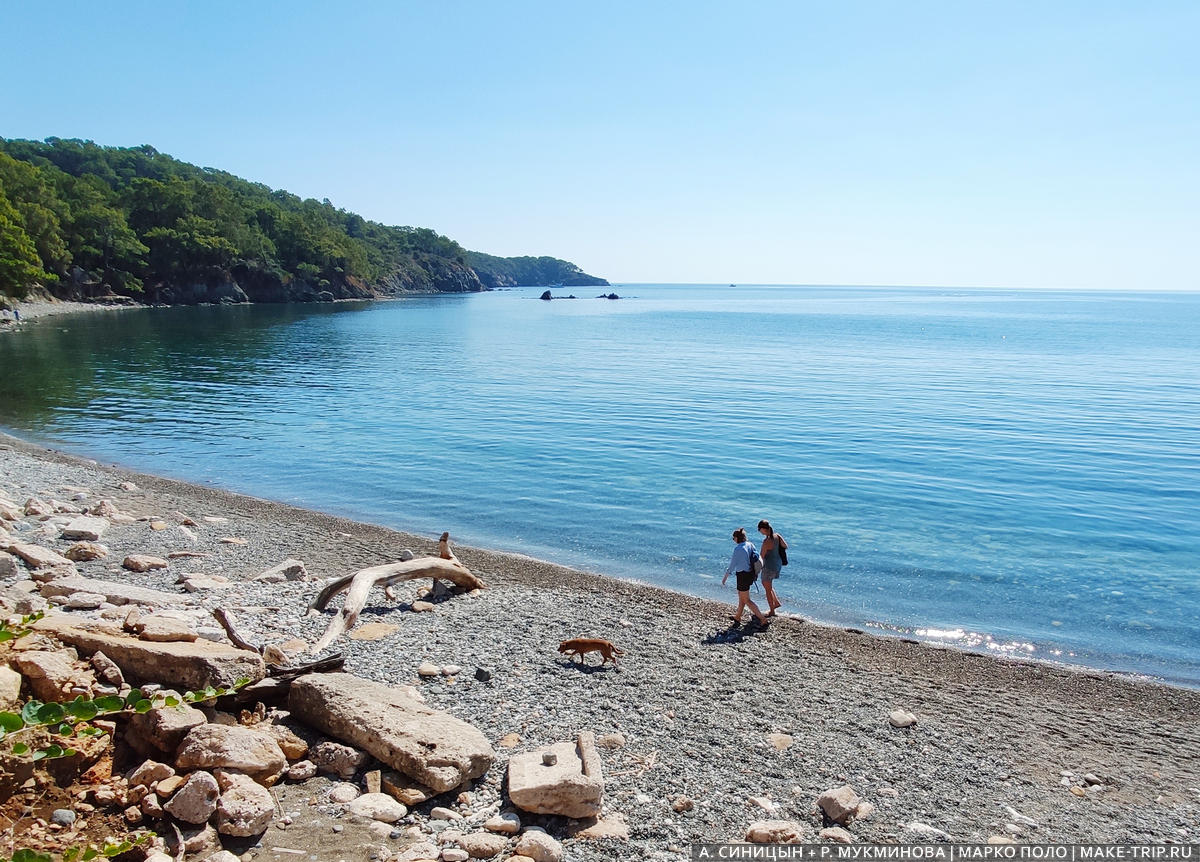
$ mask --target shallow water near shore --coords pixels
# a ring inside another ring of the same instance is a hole
[[[1196,687],[1200,676],[1200,295],[1164,294],[622,285],[618,302],[592,298],[538,302],[536,289],[358,304],[151,309],[42,319],[0,336],[0,422],[22,436],[133,467],[419,532],[449,530],[462,543],[505,549],[700,595],[732,598],[718,587],[734,528],[768,517],[789,540],[791,561],[779,585],[787,610],[823,620],[982,649],[1147,674]]]

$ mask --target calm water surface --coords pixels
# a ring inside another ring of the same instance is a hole
[[[815,618],[1018,655],[1142,673],[1200,686],[1200,295],[624,285],[621,300],[537,301],[538,289],[348,305],[153,309],[41,319],[0,338],[0,422],[20,435],[152,472],[203,482],[431,535],[447,528],[462,543],[506,549],[702,595],[717,596],[733,527],[769,518],[792,545],[780,589],[789,609]]]

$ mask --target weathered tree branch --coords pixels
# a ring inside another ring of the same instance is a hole
[[[371,589],[376,586],[389,587],[396,583],[428,577],[450,581],[460,588],[469,589],[484,588],[485,584],[456,559],[444,559],[433,557],[422,557],[368,568],[334,581],[321,590],[309,607],[309,615],[323,610],[332,597],[346,589],[347,593],[343,608],[334,617],[322,638],[311,648],[310,653],[319,653],[341,634],[354,626],[365,604]]]

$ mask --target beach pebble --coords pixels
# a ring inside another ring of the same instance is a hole
[[[855,839],[849,831],[841,827],[829,827],[821,830],[818,834],[821,839],[835,843],[848,844],[853,843]]]
[[[493,679],[494,673],[494,669],[483,667],[476,667],[474,674],[475,679],[482,682],[487,682]]]
[[[748,801],[752,804],[762,809],[769,814],[773,814],[777,813],[777,807],[770,798],[763,796],[757,796],[755,797],[750,797]]]
[[[333,785],[328,792],[328,797],[331,802],[342,804],[350,803],[360,796],[360,791],[356,785],[344,782]]]
[[[900,728],[906,728],[915,725],[917,722],[916,716],[910,712],[900,709],[896,709],[890,713],[888,718],[889,722],[893,727]]]
[[[77,562],[86,562],[104,558],[110,553],[104,545],[88,541],[82,541],[74,544],[63,553],[67,559]]]
[[[679,796],[671,804],[672,810],[679,814],[693,810],[694,806],[693,800],[685,796]]]
[[[458,841],[459,846],[467,853],[469,857],[484,859],[491,858],[498,855],[508,847],[508,839],[501,835],[487,832],[475,832],[461,837]],[[445,850],[442,857],[445,858]]]
[[[808,829],[805,825],[792,821],[778,820],[752,822],[747,831],[745,837],[746,841],[757,844],[797,844],[805,841]]]
[[[526,856],[537,862],[561,862],[563,855],[563,847],[559,842],[543,831],[531,829],[523,833],[514,848],[515,853]]]
[[[514,812],[503,812],[492,817],[484,823],[484,829],[492,832],[509,835],[517,834],[521,828],[521,821],[519,816]]]
[[[137,573],[143,573],[158,569],[163,569],[168,568],[168,561],[159,557],[147,555],[130,555],[124,559],[122,565],[124,568]]]
[[[411,603],[411,610],[414,612],[430,612],[434,610],[434,605],[430,602],[418,600]]]
[[[464,819],[458,812],[443,806],[438,806],[431,809],[429,816],[432,820],[455,821],[459,821]]]
[[[987,844],[992,845],[1006,845],[1015,843],[1013,839],[1007,836],[1001,835],[990,835],[987,840]]]
[[[608,750],[615,750],[623,748],[626,744],[626,739],[623,733],[616,732],[602,734],[596,738],[595,743],[598,748]]]
[[[465,849],[461,848],[446,847],[441,850],[441,859],[445,862],[464,862],[471,858],[471,854]]]
[[[832,822],[844,825],[853,817],[862,801],[849,784],[823,792],[817,800],[817,805]]]
[[[76,820],[76,812],[70,809],[60,808],[53,811],[50,818],[50,822],[60,826],[71,826]]]
[[[394,823],[405,817],[409,811],[404,805],[385,793],[368,793],[357,797],[347,805],[347,810],[354,815],[386,823]]]
[[[441,675],[441,669],[436,665],[430,662],[423,662],[417,669],[418,676],[425,678],[433,678]]]
[[[917,821],[913,821],[904,825],[904,831],[910,835],[915,836],[921,839],[947,841],[953,841],[952,837],[944,831],[925,823]]]
[[[454,676],[460,674],[462,669],[459,665],[447,665],[441,667],[440,671],[443,676]]]

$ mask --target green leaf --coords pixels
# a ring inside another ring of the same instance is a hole
[[[63,722],[53,729],[52,732],[61,736],[69,736],[73,735],[74,729],[74,725],[68,722]]]
[[[242,677],[235,681],[233,685],[233,689],[240,689],[250,684],[251,681],[249,677]]]
[[[31,700],[25,704],[21,711],[21,717],[25,725],[34,726],[40,724],[37,715],[39,709],[43,706],[42,702],[35,700]]]
[[[126,696],[124,702],[127,707],[133,707],[136,703],[144,698],[144,697],[140,689],[135,688]]]
[[[88,721],[96,717],[99,713],[99,709],[96,702],[79,698],[66,705],[68,714],[77,720]]]
[[[38,722],[44,725],[55,724],[62,721],[66,714],[62,704],[58,703],[48,703],[41,706],[36,712]]]
[[[95,699],[93,702],[101,712],[106,713],[117,712],[125,708],[126,704],[124,699],[115,695],[108,695]]]
[[[167,707],[175,707],[180,706],[181,702],[179,698],[174,696],[167,696],[164,701],[164,705]]]
[[[6,628],[0,628],[0,643],[6,642],[14,639],[18,636],[16,633]]]
[[[21,742],[13,743],[12,752],[14,755],[21,756],[28,754],[30,750],[28,745]]]
[[[90,862],[99,856],[99,852],[95,848],[89,847],[84,852],[81,858],[83,862]]]
[[[136,702],[133,706],[134,711],[137,713],[145,713],[153,708],[153,703],[147,699],[143,699]]]
[[[79,856],[82,851],[80,847],[72,846],[64,850],[62,858],[63,862],[76,862]]]
[[[11,733],[23,729],[25,724],[20,715],[10,712],[0,712],[0,730]]]

